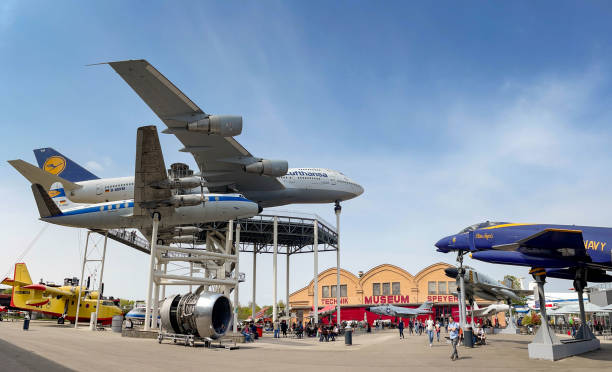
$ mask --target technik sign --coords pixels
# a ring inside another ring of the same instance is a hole
[[[388,295],[384,296],[364,296],[364,304],[395,304],[393,303],[401,304],[405,304],[410,303],[408,295],[404,296],[405,295]]]
[[[321,299],[321,304],[326,305],[333,305],[337,304],[337,299],[335,298],[325,298]],[[341,298],[340,303],[341,301],[341,305],[344,304],[348,304],[348,298]]]

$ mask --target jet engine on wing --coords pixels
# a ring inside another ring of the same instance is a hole
[[[288,162],[284,160],[271,160],[263,159],[256,162],[249,164],[244,167],[245,172],[276,177],[281,177],[287,174],[288,168]]]
[[[208,117],[187,123],[187,131],[202,132],[212,135],[219,135],[223,137],[231,137],[241,134],[242,128],[242,116],[218,115],[209,115]]]
[[[201,194],[191,194],[187,195],[172,195],[171,199],[169,199],[169,204],[175,207],[190,206],[195,206],[200,204],[204,202],[204,196]]]
[[[195,176],[190,177],[176,178],[172,179],[168,179],[161,181],[153,183],[150,186],[155,189],[190,189],[200,187],[202,183],[202,178]]]
[[[229,324],[232,317],[232,309],[230,300],[223,294],[203,291],[203,287],[200,287],[195,293],[190,293],[183,295],[177,295],[167,298],[162,304],[160,310],[161,321],[163,328],[177,334],[192,334],[203,338],[208,337],[215,339],[223,336],[229,328]]]

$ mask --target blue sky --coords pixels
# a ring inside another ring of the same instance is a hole
[[[612,7],[609,2],[413,2],[336,2],[318,1],[133,2],[111,1],[102,3],[5,1],[0,4],[0,106],[4,133],[0,153],[5,160],[20,158],[34,163],[32,148],[52,146],[104,177],[133,174],[135,129],[141,125],[164,125],[108,66],[84,66],[95,62],[146,58],[208,113],[243,115],[245,128],[238,140],[256,156],[288,159],[290,166],[318,166],[340,170],[364,186],[367,193],[344,204],[342,267],[355,272],[391,261],[414,273],[436,261],[453,262],[453,257],[435,252],[433,242],[466,226],[484,220],[561,223],[610,226],[610,148],[612,32],[609,23]],[[8,196],[0,222],[3,231],[0,258],[2,275],[42,227],[26,181],[6,163],[1,163],[3,194]],[[79,272],[80,230],[51,226],[25,257],[33,276],[57,281]],[[148,257],[112,243],[105,278],[107,294],[143,298]],[[292,263],[291,291],[302,288],[312,276],[312,257],[298,257]],[[271,257],[259,259],[258,303],[271,303]],[[196,166],[173,136],[161,137],[167,163],[181,161]],[[527,269],[469,262],[486,273],[527,276]],[[333,220],[332,206],[292,206]],[[241,303],[249,302],[250,281],[241,288]],[[321,262],[322,269],[335,265],[335,258],[329,253]],[[250,279],[250,257],[244,256],[240,266]],[[553,280],[551,289],[567,289],[572,283]]]

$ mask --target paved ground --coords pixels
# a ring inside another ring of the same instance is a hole
[[[444,342],[436,343],[430,349],[425,336],[409,336],[400,341],[395,332],[389,331],[355,336],[353,346],[345,346],[342,339],[336,342],[320,343],[312,339],[281,339],[265,338],[256,342],[244,345],[238,350],[194,348],[170,344],[158,344],[156,340],[125,338],[111,331],[91,332],[85,327],[75,330],[69,327],[43,322],[33,321],[28,332],[21,330],[21,323],[0,322],[0,370],[18,371],[23,370],[61,370],[62,366],[76,370],[107,371],[111,370],[183,371],[226,368],[253,371],[299,371],[306,370],[367,371],[371,372],[421,369],[425,371],[453,370],[488,371],[494,370],[515,371],[521,370],[542,371],[612,370],[612,342],[602,340],[602,348],[598,351],[555,362],[528,360],[527,347],[531,336],[509,335],[489,336],[489,345],[472,349],[459,348],[460,360],[454,362],[450,361],[450,346]]]

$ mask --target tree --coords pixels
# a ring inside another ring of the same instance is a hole
[[[510,287],[515,290],[521,290],[521,284],[519,278],[516,277],[512,275],[505,275],[504,278],[504,284],[506,284]],[[527,302],[526,297],[522,296],[519,300],[512,300],[511,304],[516,305],[526,305]]]

